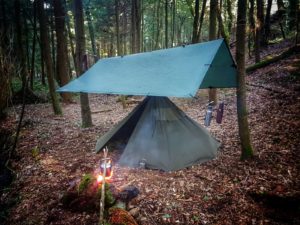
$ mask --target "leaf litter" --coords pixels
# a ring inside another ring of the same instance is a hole
[[[111,148],[109,154],[115,165],[112,183],[117,187],[133,184],[140,190],[139,196],[130,203],[139,224],[279,224],[297,224],[300,220],[297,208],[299,208],[299,161],[300,119],[299,79],[292,78],[288,70],[289,62],[300,60],[298,54],[249,74],[246,79],[248,84],[247,89],[248,93],[249,119],[253,146],[257,154],[253,160],[240,161],[240,150],[236,110],[236,95],[234,89],[219,90],[220,99],[225,101],[225,109],[223,123],[218,125],[214,120],[208,129],[222,144],[216,159],[178,171],[166,172],[156,170],[136,169],[119,167],[117,162],[121,152]],[[26,105],[26,111],[17,151],[21,159],[13,161],[13,168],[17,176],[9,193],[1,198],[8,198],[14,193],[19,195],[19,202],[11,209],[7,224],[98,224],[98,214],[91,212],[72,212],[62,208],[60,200],[64,193],[78,182],[83,175],[96,169],[102,156],[93,152],[96,140],[131,111],[141,97],[134,97],[134,104],[130,104],[125,110],[118,101],[118,97],[109,95],[90,95],[92,114],[94,126],[90,128],[80,128],[80,104],[63,104],[64,116],[53,116],[50,104]],[[200,91],[195,99],[171,99],[184,111],[203,126],[207,100],[206,91]],[[283,209],[279,210],[268,203],[270,195],[284,199],[290,197],[296,199],[295,208],[288,213]],[[0,126],[14,128],[17,123],[16,119],[12,116]],[[20,105],[15,110],[20,111]]]

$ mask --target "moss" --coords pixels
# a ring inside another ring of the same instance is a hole
[[[252,158],[254,156],[254,152],[251,146],[247,146],[249,147],[244,147],[242,150],[241,160],[244,160]]]
[[[78,192],[81,193],[88,188],[90,184],[91,184],[95,181],[95,177],[91,174],[84,174],[78,186]]]
[[[105,184],[105,205],[108,206],[112,206],[115,202],[116,200],[111,189],[111,188],[110,184],[106,183]],[[102,186],[100,185],[97,192],[97,197],[101,198],[101,194]]]

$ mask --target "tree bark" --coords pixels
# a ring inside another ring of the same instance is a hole
[[[70,19],[69,15],[66,14],[66,22],[67,30],[69,41],[70,46],[71,50],[71,54],[73,59],[73,62],[75,70],[76,70],[77,66],[76,65],[76,61],[75,50],[74,43],[73,38],[74,40],[71,30]],[[64,5],[66,8],[66,0],[64,0]]]
[[[47,28],[48,27],[46,17],[44,11],[44,1],[42,0],[37,0],[37,10],[39,14],[40,32],[40,36],[42,48],[42,52],[43,58],[45,61],[47,73],[47,77],[49,89],[50,94],[52,102],[52,106],[55,114],[62,114],[62,112],[58,98],[55,92],[55,85],[53,67],[53,63],[52,61],[50,47],[49,43],[49,38]]]
[[[132,53],[135,53],[140,52],[140,47],[141,39],[140,41],[141,23],[141,4],[140,0],[132,0],[131,3],[132,3],[131,14],[131,49]]]
[[[89,33],[91,41],[92,51],[93,53],[94,63],[96,63],[100,57],[98,54],[98,52],[96,46],[95,36],[94,27],[92,23],[92,20],[90,11],[88,7],[87,6],[86,14],[88,25]]]
[[[165,48],[168,48],[168,0],[165,0]]]
[[[228,24],[227,29],[228,27],[228,32],[231,34],[232,25],[233,21],[232,4],[231,0],[226,0],[227,5],[226,3],[228,16]]]
[[[122,55],[123,54],[122,51],[120,41],[120,21],[119,23],[120,17],[120,8],[119,10],[120,6],[120,2],[119,1],[121,0],[115,0],[115,15],[116,27],[116,31],[117,47],[117,52],[118,56]]]
[[[263,0],[258,0],[256,1],[257,5],[257,20],[256,24],[255,47],[255,61],[256,63],[260,61],[260,51],[262,40],[263,35],[262,33],[264,25],[264,21],[263,4]]]
[[[56,54],[55,41],[55,37],[54,32],[55,34],[54,16],[52,11],[51,9],[50,18],[50,34],[51,46],[52,62],[54,63],[52,63],[54,75],[54,77],[60,86],[61,83],[60,78],[60,76],[59,78],[56,69]]]
[[[221,35],[224,39],[228,46],[229,46],[229,37],[227,32],[226,32],[223,20],[221,13],[221,11],[219,7],[218,8],[217,15],[219,26],[220,31]]]
[[[155,45],[155,49],[159,49],[159,40],[161,27],[160,20],[160,4],[161,0],[158,0],[156,10],[156,32]]]
[[[75,21],[76,41],[76,69],[77,75],[78,77],[82,75],[84,71],[85,70],[84,65],[85,43],[84,29],[83,10],[82,1],[80,0],[74,0],[74,17]],[[90,110],[88,94],[86,93],[80,93],[81,112],[82,122],[82,126],[84,127],[88,127],[92,126],[91,110]]]
[[[60,81],[60,85],[63,86],[67,84],[70,81],[69,76],[70,72],[69,71],[68,59],[67,48],[67,44],[65,24],[65,17],[66,15],[65,10],[62,3],[62,0],[53,0],[54,13],[55,17],[55,23],[57,47],[56,61],[57,65],[57,77],[58,77]],[[72,101],[72,97],[70,93],[64,92],[61,95],[64,102],[70,102]]]
[[[203,23],[204,17],[206,6],[207,0],[203,0],[201,11],[200,19],[199,24],[199,29],[197,35],[198,40],[200,41],[200,39]]]
[[[22,81],[22,87],[24,88],[27,75],[26,59],[25,56],[23,47],[24,45],[22,40],[22,36],[23,32],[22,33],[21,16],[21,9],[20,0],[16,0],[14,1],[15,15],[15,27],[17,42],[17,54],[19,61],[20,69],[20,73]]]
[[[263,37],[264,41],[263,41],[267,46],[268,42],[268,41],[270,33],[270,20],[271,14],[272,0],[268,0],[267,3],[267,7],[265,20],[264,29],[264,39]]]
[[[194,15],[193,28],[192,43],[198,43],[199,41],[198,37],[199,23],[200,20],[199,19],[200,15],[199,14],[200,7],[199,0],[195,0],[195,6]]]
[[[236,43],[236,57],[238,77],[237,98],[237,107],[238,121],[239,133],[241,145],[242,154],[241,155],[241,159],[247,159],[253,156],[253,150],[251,144],[250,138],[250,134],[248,122],[248,116],[246,100],[245,68],[245,54],[246,32],[246,20],[247,4],[245,0],[238,0],[237,24]]]
[[[211,0],[210,3],[210,9],[209,26],[209,40],[215,40],[217,37],[217,18],[218,4],[218,0]],[[217,104],[217,90],[214,88],[210,88],[209,91],[209,102],[213,102],[213,104]]]
[[[0,85],[1,89],[0,94],[0,121],[6,117],[6,110],[8,101],[10,94],[10,85],[9,73],[7,70],[8,66],[5,64],[8,63],[4,60],[7,59],[8,59],[7,54],[6,48],[1,45],[0,46]]]
[[[288,3],[289,1],[288,12],[288,27],[290,31],[294,31],[297,25],[297,15],[300,9],[299,8],[299,0],[289,0]]]
[[[250,30],[249,31],[248,46],[249,52],[248,50],[249,56],[250,58],[251,54],[251,38],[252,36],[252,41],[255,42],[256,32],[255,23],[254,14],[254,10],[255,0],[250,0],[249,3],[250,1],[249,15],[248,13],[249,22],[249,26]]]
[[[175,34],[176,30],[175,32],[176,26],[176,0],[173,0],[172,9],[172,34],[171,39],[172,47],[175,46]]]
[[[33,24],[33,32],[32,49],[31,63],[30,80],[30,87],[32,91],[33,89],[33,85],[35,69],[35,54],[36,44],[37,28],[36,23],[37,15],[36,17],[37,12],[36,7],[36,1],[34,1],[33,4],[33,14],[34,19]]]

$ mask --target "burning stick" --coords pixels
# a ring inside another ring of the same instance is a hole
[[[106,168],[106,161],[107,157],[108,149],[106,146],[103,150],[104,156],[104,168],[102,176],[103,176],[102,185],[101,193],[100,206],[100,214],[99,225],[103,225],[104,223],[104,215],[105,199],[105,184]]]

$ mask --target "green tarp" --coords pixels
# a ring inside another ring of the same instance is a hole
[[[132,167],[138,167],[141,161],[145,161],[148,168],[157,169],[168,171],[181,169],[192,165],[196,163],[202,162],[215,158],[219,144],[206,130],[190,118],[166,97],[147,97],[144,101],[135,108],[131,113],[97,141],[96,148],[97,152],[110,142],[115,141],[128,141],[119,161],[120,165]]]
[[[236,87],[237,83],[236,70],[235,64],[232,58],[229,50],[223,39],[203,43],[195,44],[143,53],[128,55],[121,57],[116,57],[101,59],[81,76],[62,87],[57,91],[64,92],[76,92],[99,93],[112,94],[135,95],[177,97],[190,97],[194,96],[199,88],[210,88],[208,87],[223,88]]]

